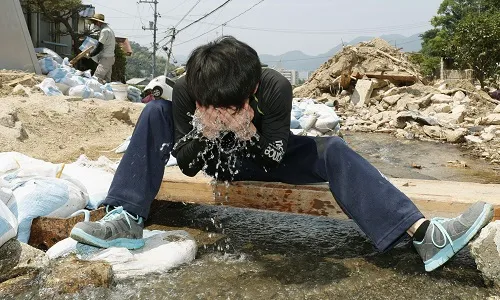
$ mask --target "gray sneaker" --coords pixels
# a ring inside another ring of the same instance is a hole
[[[450,219],[440,218],[435,218],[431,220],[423,241],[419,242],[415,241],[413,243],[417,251],[423,259],[425,266],[425,270],[429,272],[439,267],[445,263],[455,254],[468,244],[471,239],[492,219],[494,210],[492,205],[482,202],[477,202],[461,215],[455,218]]]
[[[144,223],[142,217],[135,217],[123,209],[123,207],[117,207],[108,212],[109,205],[105,208],[107,213],[100,221],[94,222],[80,222],[75,225],[71,232],[70,237],[79,242],[103,248],[118,247],[124,247],[128,249],[138,249],[144,247],[143,232]]]

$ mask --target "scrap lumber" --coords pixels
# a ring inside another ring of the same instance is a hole
[[[7,83],[7,85],[12,87],[18,84],[31,79],[34,77],[34,74],[27,74],[22,77],[15,79]],[[14,73],[9,74],[12,75],[16,73]]]
[[[91,46],[81,52],[70,61],[71,66],[72,65],[75,65],[78,61],[87,55],[93,48],[93,46]]]
[[[217,183],[207,176],[199,175],[191,178],[183,175],[177,167],[168,167],[165,172],[164,179],[156,200],[161,200],[212,205],[225,205],[235,207],[249,208],[315,215],[346,219],[347,217],[334,199],[327,184],[293,185],[274,182],[234,182],[230,184]],[[500,184],[485,184],[461,182],[409,179],[394,179],[389,180],[411,199],[426,217],[453,217],[459,215],[472,204],[480,200],[493,204],[495,208],[495,219],[500,219]]]
[[[391,72],[368,72],[370,73],[360,74],[358,73],[356,77],[357,78],[359,79],[364,77],[365,76],[369,78],[387,79],[392,81],[411,82],[415,83],[419,79],[413,75],[407,73]]]

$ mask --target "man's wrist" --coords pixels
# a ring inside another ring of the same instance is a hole
[[[246,128],[243,130],[239,132],[236,132],[236,135],[239,139],[244,140],[249,140],[257,134],[257,132],[256,128],[253,123],[249,123],[251,124]]]

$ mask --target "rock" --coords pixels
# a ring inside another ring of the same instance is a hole
[[[334,107],[334,102],[330,100],[331,101],[326,102],[326,105],[330,107]]]
[[[401,129],[397,129],[396,132],[395,136],[398,138],[402,138],[410,140],[414,139],[414,134],[406,131],[407,130]]]
[[[15,110],[11,110],[1,114],[0,117],[0,126],[3,126],[9,128],[14,128],[15,126],[15,124],[18,120],[17,113]]]
[[[375,89],[379,89],[388,86],[390,82],[387,80],[380,79],[376,78],[371,78],[371,80],[373,83],[373,88]]]
[[[33,271],[24,275],[18,276],[0,283],[0,299],[33,299],[37,298],[38,294],[38,279],[39,271]],[[36,295],[31,296],[30,293],[34,293]]]
[[[377,122],[375,123],[382,122],[388,122],[396,117],[397,113],[398,112],[392,111],[383,111],[373,115],[370,119],[373,122]]]
[[[479,137],[472,135],[468,135],[463,138],[469,142],[474,143],[478,143],[478,144],[483,142],[483,140]]]
[[[349,94],[347,90],[342,90],[342,93],[341,91],[340,96],[348,96]]]
[[[399,112],[404,111],[409,109],[407,104],[414,100],[413,95],[409,94],[403,94],[402,98],[398,100],[398,101],[396,104],[396,111]]]
[[[453,101],[453,98],[450,96],[442,94],[434,94],[431,98],[432,103],[448,103]]]
[[[373,82],[370,80],[358,80],[353,94],[351,98],[351,102],[357,106],[360,107],[367,105],[370,101],[371,94],[373,90]]]
[[[470,244],[471,254],[474,258],[478,269],[481,273],[485,281],[488,285],[492,285],[498,289],[500,288],[500,221],[492,222],[482,229],[480,235]]]
[[[493,111],[493,113],[500,113],[500,104],[498,105],[497,105]]]
[[[496,136],[496,134],[488,133],[483,133],[482,135],[481,133],[481,138],[484,142],[488,142],[495,138]]]
[[[447,142],[452,143],[459,143],[464,141],[464,137],[468,134],[468,130],[464,128],[458,128],[460,129],[450,130],[445,130],[445,133]]]
[[[29,97],[30,95],[29,89],[20,84],[19,84],[12,90],[12,94],[15,95],[25,97]]]
[[[448,113],[452,111],[452,109],[450,105],[445,103],[440,103],[442,104],[437,104],[433,105],[430,107],[434,112],[439,113]]]
[[[418,108],[424,108],[428,107],[431,103],[431,99],[433,95],[434,94],[429,94],[427,95],[415,100],[413,100],[409,103],[416,104],[420,107]]]
[[[487,133],[496,134],[497,132],[497,127],[493,125],[489,126],[485,128],[484,127],[484,132]]]
[[[490,114],[480,120],[480,124],[487,125],[500,125],[500,113],[493,113],[495,114]]]
[[[112,266],[108,263],[103,261],[84,261],[78,259],[73,255],[66,258],[61,261],[55,262],[43,279],[41,294],[42,299],[54,298],[60,295],[77,293],[85,288],[92,287],[101,287],[110,288],[113,278]]]
[[[402,95],[395,95],[391,96],[384,96],[383,101],[391,106],[397,103],[400,98],[401,100]]]
[[[397,128],[402,128],[406,127],[406,122],[410,121],[414,121],[422,125],[432,125],[430,126],[438,125],[438,123],[434,118],[430,117],[424,116],[417,111],[405,111],[398,113],[396,116],[396,120],[395,124]]]
[[[437,113],[435,116],[435,118],[437,118],[441,124],[458,124],[463,122],[464,118],[465,112],[461,112],[463,113]]]
[[[385,97],[387,97],[400,94],[398,89],[397,87],[393,87],[386,91],[383,95]]]
[[[459,101],[463,100],[466,96],[464,92],[460,91],[458,91],[454,94],[453,99],[454,100]]]
[[[445,135],[445,133],[443,129],[439,126],[430,126],[424,125],[423,128],[424,133],[430,137],[433,138],[440,139],[444,139]]]
[[[452,112],[451,110],[452,114],[464,114],[464,116],[467,109],[465,105],[458,105],[454,107],[453,106]]]
[[[0,249],[0,282],[33,272],[38,272],[46,267],[49,262],[48,258],[43,251],[41,251],[19,241],[12,239],[4,244]]]

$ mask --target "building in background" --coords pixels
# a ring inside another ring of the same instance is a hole
[[[289,70],[281,68],[279,69],[275,69],[279,72],[292,84],[290,85],[295,85],[299,84],[299,72],[295,70]]]

